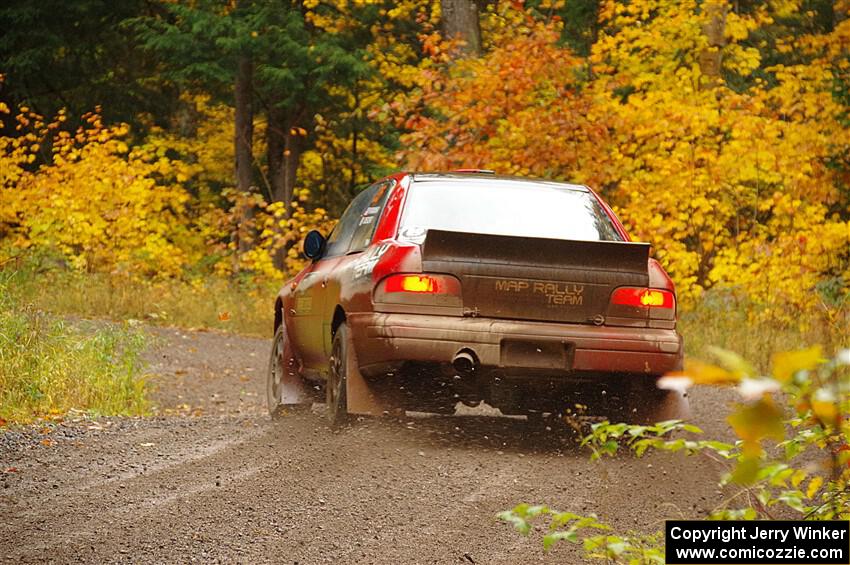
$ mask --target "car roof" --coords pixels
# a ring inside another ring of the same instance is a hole
[[[423,183],[439,181],[443,182],[447,181],[463,183],[481,184],[497,182],[502,185],[506,184],[524,185],[572,190],[582,192],[590,192],[586,186],[563,182],[527,177],[504,175],[496,175],[491,173],[461,172],[430,172],[426,173],[411,173],[412,182]]]

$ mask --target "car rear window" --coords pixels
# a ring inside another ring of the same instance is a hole
[[[592,241],[618,241],[622,240],[609,217],[593,195],[584,189],[556,183],[500,180],[432,180],[412,183],[404,209],[399,233],[401,237],[419,238],[429,229],[499,235]]]

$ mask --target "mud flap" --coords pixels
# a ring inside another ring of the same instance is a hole
[[[304,379],[288,366],[281,378],[281,406],[292,405],[311,404],[315,398],[315,391],[305,383]]]
[[[309,405],[316,401],[317,391],[299,374],[298,367],[299,365],[292,352],[289,342],[285,324],[281,326],[283,334],[284,350],[280,353],[283,370],[280,381],[280,406],[295,405]]]
[[[347,347],[349,358],[347,363],[346,384],[346,390],[347,410],[349,414],[379,416],[396,411],[398,407],[383,395],[378,395],[375,389],[360,372],[356,350],[349,334]]]

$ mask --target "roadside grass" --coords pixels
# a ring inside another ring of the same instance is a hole
[[[794,325],[766,316],[764,311],[746,300],[725,292],[708,291],[697,306],[688,311],[681,312],[678,327],[684,337],[686,357],[710,359],[709,349],[713,347],[733,351],[752,362],[755,368],[768,374],[774,353],[798,350],[816,344],[823,345],[826,355],[833,355],[840,349],[850,347],[850,305],[845,297],[844,303],[796,314]]]
[[[61,415],[75,409],[97,415],[141,415],[147,411],[144,383],[140,376],[142,368],[141,355],[147,345],[144,334],[128,325],[117,327],[112,325],[84,328],[64,321],[22,302],[9,291],[7,281],[0,281],[0,422],[27,423],[37,418]]]
[[[271,337],[273,324],[273,304],[279,287],[277,283],[261,284],[210,277],[189,282],[176,280],[151,282],[123,276],[100,274],[84,274],[62,270],[23,270],[7,271],[16,295],[42,309],[58,315],[68,315],[116,320],[138,320],[153,324],[189,328],[207,328],[254,336]]]

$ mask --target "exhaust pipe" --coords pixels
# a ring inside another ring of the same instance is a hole
[[[455,355],[451,363],[453,368],[460,375],[468,375],[474,372],[477,366],[477,361],[474,355],[474,353],[468,350],[462,350]]]

